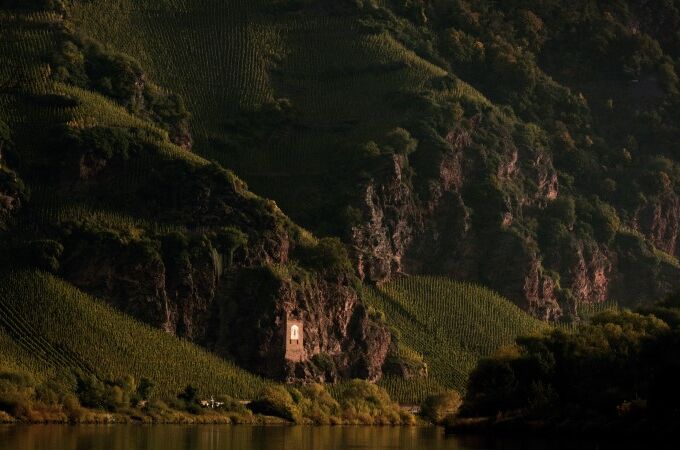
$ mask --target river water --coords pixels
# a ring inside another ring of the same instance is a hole
[[[80,426],[52,425],[21,425],[17,426],[0,426],[0,450],[220,450],[227,449],[250,450],[262,449],[273,450],[337,450],[351,449],[430,450],[599,450],[613,447],[590,441],[566,441],[562,439],[549,440],[505,439],[458,437],[446,436],[441,428],[399,427],[358,427],[250,426],[201,425],[197,426],[167,425],[144,426],[140,425]]]

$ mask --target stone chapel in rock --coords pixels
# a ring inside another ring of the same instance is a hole
[[[286,323],[285,348],[285,359],[288,361],[297,362],[301,362],[306,359],[306,356],[304,348],[303,323],[301,320],[291,318],[287,318]]]

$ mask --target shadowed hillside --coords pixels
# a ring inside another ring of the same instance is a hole
[[[672,2],[653,12],[637,1],[596,3],[583,0],[570,9],[556,1],[538,4],[450,1],[337,1],[219,2],[99,0],[73,3],[73,16],[82,29],[145,62],[155,76],[184,96],[192,111],[196,151],[233,168],[259,194],[272,198],[295,220],[321,235],[337,235],[353,246],[353,260],[362,278],[380,282],[400,273],[438,274],[490,285],[538,317],[551,320],[577,318],[579,306],[612,299],[631,306],[678,288],[677,242],[679,225],[674,110],[678,99],[675,66],[677,42],[654,24],[677,21],[678,11]]]

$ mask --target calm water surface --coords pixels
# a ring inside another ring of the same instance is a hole
[[[0,426],[0,450],[215,450],[236,449],[243,450],[270,449],[301,450],[380,449],[403,450],[409,449],[486,450],[599,450],[610,448],[591,441],[535,440],[446,437],[441,429],[430,428],[346,427],[280,427],[204,425],[200,426],[162,425],[155,426],[127,425],[99,426],[29,425],[23,426]]]

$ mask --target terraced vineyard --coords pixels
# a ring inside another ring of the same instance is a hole
[[[73,14],[78,26],[90,35],[140,60],[156,80],[184,96],[192,113],[196,152],[233,169],[258,194],[275,200],[287,214],[304,226],[313,226],[318,217],[345,206],[338,193],[357,183],[354,170],[337,170],[352,162],[359,147],[369,140],[376,140],[422,112],[404,107],[404,100],[428,90],[451,74],[407,48],[388,32],[366,26],[355,13],[327,14],[292,14],[272,13],[270,1],[210,0],[199,2],[175,0],[96,0],[73,2]],[[222,146],[228,123],[277,99],[286,99],[294,112],[295,126],[267,130],[263,136],[249,137],[240,145]],[[462,96],[479,103],[489,102],[470,86],[458,80],[455,89],[438,89],[437,99],[451,103]]]
[[[397,329],[403,341],[422,355],[429,368],[429,380],[386,380],[382,382],[393,397],[407,403],[414,403],[439,387],[452,388],[464,391],[468,375],[480,358],[492,355],[499,347],[512,343],[517,336],[539,332],[548,325],[532,318],[506,299],[487,289],[473,284],[457,282],[446,278],[412,276],[366,290],[366,301],[375,308],[384,311],[388,324]]]
[[[240,398],[253,398],[266,382],[188,342],[178,339],[160,330],[151,328],[117,311],[50,275],[36,272],[20,272],[1,276],[0,282],[0,368],[23,368],[41,377],[48,376],[55,368],[77,368],[107,378],[116,378],[128,375],[151,378],[157,385],[156,393],[161,396],[173,396],[191,382],[204,393],[225,394]]]

